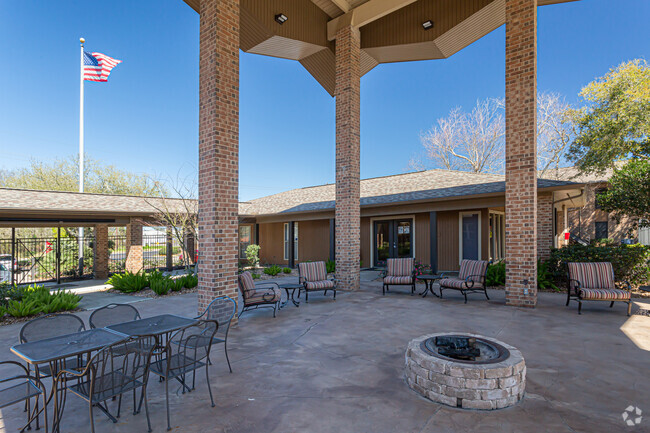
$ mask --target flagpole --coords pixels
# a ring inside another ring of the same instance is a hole
[[[84,47],[85,39],[80,37],[80,106],[79,129],[79,192],[84,193]],[[78,240],[79,250],[78,254],[79,258],[79,276],[83,276],[84,262],[84,228],[80,227]]]

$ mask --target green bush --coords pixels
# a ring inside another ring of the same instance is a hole
[[[264,268],[264,273],[271,276],[275,276],[279,274],[282,270],[283,269],[276,265],[272,265],[272,266]]]
[[[259,261],[259,252],[261,248],[259,245],[253,244],[249,244],[245,250],[245,254],[250,266],[255,267],[258,265]]]
[[[616,281],[628,281],[634,285],[641,285],[650,281],[650,247],[642,245],[614,245],[610,244],[598,245],[599,244],[585,246],[577,244],[551,250],[551,256],[549,262],[549,271],[558,286],[565,288],[567,284],[567,262],[611,262],[614,270]]]
[[[189,288],[193,288],[197,286],[198,286],[198,276],[192,273],[189,273],[184,276],[185,280],[185,282],[184,287]]]
[[[549,289],[558,290],[557,284],[556,286],[553,273],[550,269],[549,262],[543,261],[538,259],[537,270],[537,283],[538,289],[547,290]]]
[[[173,284],[171,288],[172,291],[180,291],[184,288],[186,283],[186,279],[185,276],[183,276],[172,280]]]
[[[149,287],[152,291],[158,295],[165,295],[171,290],[174,285],[174,281],[168,276],[163,275],[161,272],[156,270],[152,272],[148,275],[148,283]]]
[[[286,268],[282,268],[284,269],[282,270],[284,274],[291,274],[292,270],[292,269],[288,267],[284,267]]]
[[[336,264],[335,261],[327,259],[325,263],[326,265],[326,270],[328,274],[332,274],[335,273],[336,268]]]
[[[499,261],[488,266],[487,273],[487,286],[490,287],[502,286],[505,285],[506,269],[505,265],[505,261]]]
[[[14,317],[25,317],[41,313],[49,314],[61,311],[67,311],[76,309],[82,297],[71,292],[60,290],[52,292],[45,286],[36,286],[16,287],[11,288],[12,294],[5,290],[3,301],[5,302],[0,308],[0,312],[9,314]]]
[[[147,287],[149,283],[147,275],[141,271],[134,273],[127,271],[125,273],[112,275],[106,283],[112,286],[117,290],[126,293],[132,293],[137,292]]]
[[[260,279],[261,277],[261,275],[256,273],[252,273],[251,275],[253,279]]]

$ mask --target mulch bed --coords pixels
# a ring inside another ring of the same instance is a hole
[[[198,286],[193,288],[185,288],[179,291],[170,291],[164,295],[159,295],[152,291],[151,289],[147,288],[137,292],[122,292],[116,289],[112,288],[108,290],[109,293],[113,293],[117,294],[128,295],[139,297],[154,298],[163,298],[176,296],[190,293],[194,293],[198,291]]]
[[[26,322],[49,314],[41,313],[35,315],[23,317],[15,317],[5,314],[0,320],[0,326],[8,325]],[[79,307],[73,310],[63,311],[54,313],[50,313],[55,315],[60,314],[68,314],[83,311],[85,310]]]

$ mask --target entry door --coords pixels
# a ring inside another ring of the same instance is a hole
[[[461,213],[461,259],[480,260],[480,218],[479,213]]]
[[[398,220],[389,220],[375,221],[373,229],[374,235],[374,266],[385,266],[387,258],[396,258],[413,257],[413,219],[400,219]]]

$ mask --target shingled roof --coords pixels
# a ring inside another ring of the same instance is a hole
[[[385,205],[393,203],[412,202],[479,195],[505,193],[505,176],[496,174],[482,174],[439,169],[416,172],[361,180],[360,186],[361,206]],[[264,197],[240,204],[240,215],[266,215],[295,212],[313,212],[331,210],[335,205],[335,184],[323,185],[296,189]],[[538,179],[538,189],[549,189],[579,184],[565,180]]]

